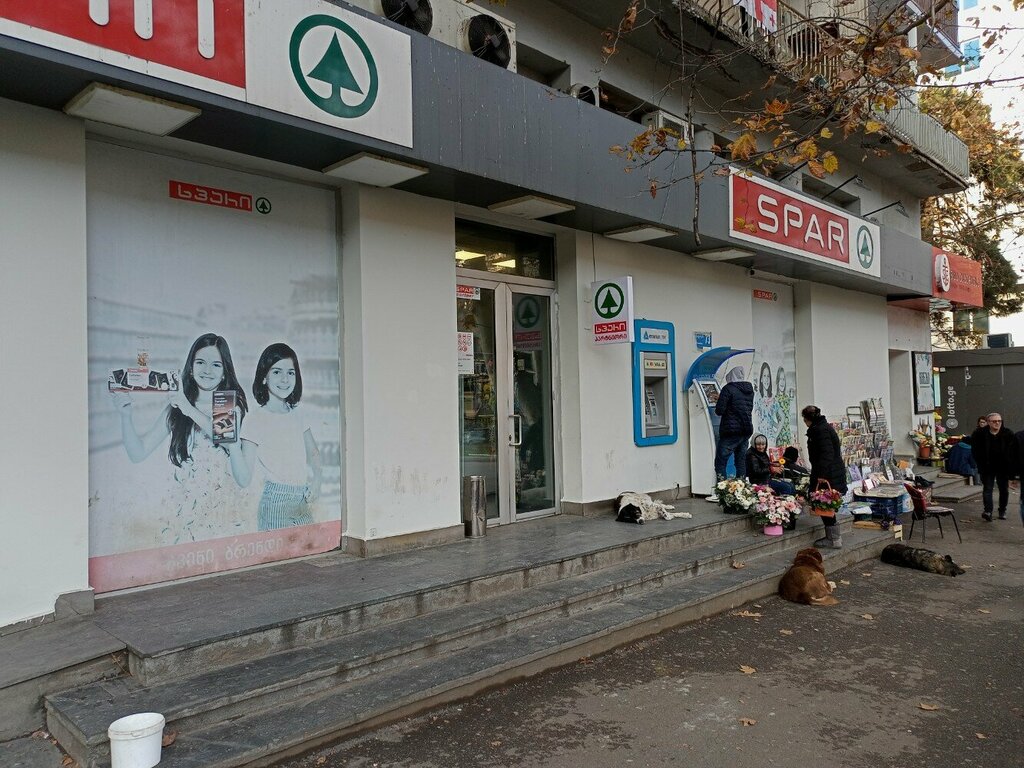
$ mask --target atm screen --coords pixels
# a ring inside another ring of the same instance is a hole
[[[710,405],[716,405],[720,392],[716,381],[703,381],[699,382],[707,400]]]

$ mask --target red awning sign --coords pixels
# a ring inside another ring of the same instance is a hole
[[[954,304],[973,307],[983,307],[982,267],[979,262],[938,248],[933,246],[933,257],[935,267],[933,285],[933,297],[944,299]]]
[[[732,237],[823,262],[839,268],[876,277],[880,276],[880,231],[878,226],[853,216],[841,210],[819,204],[795,191],[750,175],[734,168],[730,180],[730,233]]]

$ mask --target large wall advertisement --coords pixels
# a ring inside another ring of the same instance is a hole
[[[782,448],[799,443],[797,427],[795,336],[793,292],[791,286],[770,282],[752,282],[752,311],[754,354],[750,378],[755,390],[755,402],[753,416],[755,434],[765,434],[770,448]]]
[[[334,199],[332,192],[92,141],[88,149],[88,301],[89,317],[90,583],[99,592],[226,570],[336,548],[341,536],[339,304]]]

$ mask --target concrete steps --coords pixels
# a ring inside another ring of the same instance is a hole
[[[935,478],[935,484],[932,489],[932,500],[937,503],[957,503],[980,496],[983,490],[981,485],[967,485],[964,476],[941,473]]]
[[[313,618],[300,616],[289,627],[255,628],[241,637],[242,661],[217,667],[195,668],[200,659],[225,658],[227,638],[209,638],[219,652],[201,652],[202,644],[162,655],[156,681],[127,678],[97,683],[47,697],[47,725],[67,751],[86,768],[102,768],[110,761],[105,729],[113,719],[131,712],[157,710],[167,717],[169,729],[181,731],[175,746],[167,750],[161,765],[213,768],[267,763],[316,743],[347,735],[530,674],[772,594],[795,549],[806,546],[821,532],[813,521],[803,520],[798,530],[776,539],[751,530],[748,517],[716,515],[712,523],[690,525],[643,541],[586,551],[554,563],[526,563],[516,571],[445,584],[414,596],[393,596],[359,609],[376,620],[339,619],[328,624],[350,630],[310,643],[297,628]],[[843,551],[826,553],[832,569],[876,555],[892,536],[869,531],[852,531],[846,522]],[[257,656],[247,642],[256,634],[264,641],[271,628],[283,642]],[[188,673],[173,675],[174,663],[183,662]]]

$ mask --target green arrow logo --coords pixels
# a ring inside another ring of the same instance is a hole
[[[525,296],[519,300],[516,310],[516,317],[518,325],[525,330],[534,327],[540,319],[540,309],[537,300],[531,296]]]
[[[317,13],[304,19],[295,28],[290,38],[289,55],[292,74],[305,97],[321,110],[340,118],[354,118],[365,114],[373,107],[378,94],[379,78],[375,61],[365,41],[351,26],[332,16]],[[330,38],[317,64],[307,72],[302,71],[300,52],[303,42],[309,34],[323,28],[331,30]],[[352,42],[362,57],[369,75],[369,81],[364,91],[354,75],[341,43],[339,32]],[[331,88],[330,96],[324,97],[311,87],[310,80],[329,84]],[[354,94],[363,98],[351,104],[345,101],[346,94]]]
[[[620,286],[614,283],[606,283],[599,288],[595,295],[595,308],[598,315],[602,318],[608,320],[612,319],[619,315],[624,306],[624,294]]]
[[[857,249],[859,262],[864,269],[869,269],[873,263],[874,255],[874,245],[873,238],[869,229],[862,224],[857,234]]]

